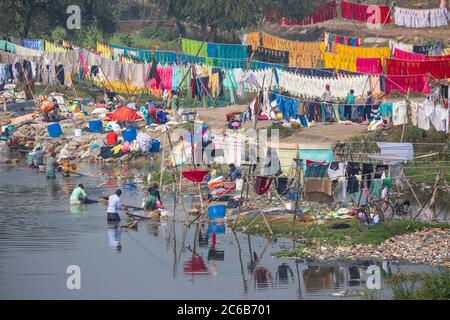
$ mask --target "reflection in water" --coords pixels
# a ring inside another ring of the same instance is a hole
[[[294,275],[293,271],[289,265],[285,263],[282,263],[279,267],[278,265],[277,276],[277,281],[279,285],[286,285],[293,281]]]
[[[72,294],[62,284],[60,274],[66,270],[69,256],[89,274],[102,273],[100,279],[93,279],[91,288],[83,288],[82,298],[114,298],[116,292],[141,298],[212,299],[265,299],[282,298],[286,299],[331,298],[333,293],[366,289],[367,266],[377,263],[370,261],[363,263],[314,263],[304,260],[283,260],[271,258],[271,254],[292,244],[284,239],[273,240],[236,233],[226,226],[218,224],[193,224],[187,227],[183,210],[175,198],[170,208],[170,201],[164,201],[173,213],[175,221],[153,221],[143,220],[138,224],[144,229],[122,230],[118,223],[110,223],[105,227],[105,206],[101,204],[69,206],[68,198],[77,183],[85,183],[92,198],[99,198],[108,186],[104,185],[103,189],[93,188],[99,184],[98,178],[80,177],[59,178],[47,182],[44,175],[25,169],[10,170],[0,166],[0,209],[0,289],[0,298],[72,298]],[[389,273],[431,271],[431,268],[379,262],[379,266],[383,268],[382,277]],[[142,201],[142,193],[136,190],[124,190],[123,203],[138,204]],[[125,273],[133,260],[133,273],[136,277],[116,277]],[[121,251],[122,245],[127,247],[126,256],[115,254]],[[150,269],[153,281],[141,281],[148,278]],[[101,281],[108,281],[108,287],[104,289]],[[184,200],[188,208],[190,200],[187,196]],[[107,233],[108,243],[105,238],[105,228]]]
[[[191,258],[184,263],[184,267],[183,272],[184,270],[185,275],[192,275],[190,276],[199,275],[207,275],[209,274],[208,269],[203,259],[200,255],[194,254]]]
[[[112,222],[108,222],[108,229],[107,234],[108,232],[109,245],[117,250],[117,252],[121,252],[122,247],[121,244],[121,230],[119,226],[120,222],[114,222],[110,221]]]

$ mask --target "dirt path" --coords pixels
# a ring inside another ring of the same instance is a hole
[[[291,136],[281,139],[281,143],[312,145],[323,144],[328,145],[337,141],[344,141],[354,136],[360,136],[367,132],[367,125],[360,125],[328,124],[318,123],[311,127],[295,131]],[[240,106],[235,105],[221,108],[215,108],[197,109],[201,121],[209,125],[214,130],[226,129],[226,114],[234,112],[241,112],[245,110],[247,106],[244,105]],[[266,128],[273,124],[274,121],[270,120],[266,121],[259,121],[257,125],[257,129]],[[248,121],[242,126],[246,129],[249,129],[253,128],[253,121]]]

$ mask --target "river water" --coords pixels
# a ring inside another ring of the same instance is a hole
[[[344,299],[336,295],[343,291],[357,291],[366,289],[367,268],[375,264],[382,268],[381,277],[383,282],[385,272],[419,272],[432,270],[426,266],[365,261],[357,263],[316,263],[300,260],[288,260],[272,258],[271,254],[282,248],[290,247],[292,243],[285,239],[268,239],[232,232],[229,228],[210,225],[196,225],[186,228],[182,222],[184,215],[178,207],[174,209],[173,198],[164,198],[167,209],[176,212],[177,223],[140,221],[137,230],[126,230],[106,223],[106,207],[101,204],[71,207],[68,202],[71,191],[78,183],[83,182],[88,191],[88,195],[93,199],[110,194],[118,187],[123,189],[122,203],[139,205],[143,194],[138,190],[130,190],[112,180],[107,181],[91,177],[63,177],[58,175],[56,180],[48,180],[36,171],[18,166],[0,166],[0,299],[282,299]],[[67,286],[67,268],[72,265],[79,266],[81,289],[69,290]],[[90,172],[95,173],[97,169],[91,167]],[[103,186],[95,188],[104,181]],[[126,218],[122,216],[122,224]]]

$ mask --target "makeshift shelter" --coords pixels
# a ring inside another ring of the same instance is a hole
[[[376,154],[368,155],[369,159],[380,161],[387,165],[392,165],[403,162],[410,161],[413,159],[414,151],[412,143],[387,143],[377,142],[377,144],[380,149],[380,153]]]
[[[136,110],[132,109],[127,106],[121,106],[115,111],[106,115],[106,119],[110,121],[133,121],[140,120],[143,118],[137,114]]]

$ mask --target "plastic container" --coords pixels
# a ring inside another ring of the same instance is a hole
[[[292,211],[294,206],[293,207],[293,203],[292,202],[288,202],[284,205],[286,206],[286,210]]]
[[[137,132],[136,128],[130,128],[123,131],[122,130],[122,134],[124,142],[130,142],[130,143],[135,140],[137,136]]]
[[[155,153],[159,152],[160,150],[160,141],[155,139],[152,139],[151,141],[150,152]]]
[[[208,233],[211,234],[213,233],[218,234],[224,234],[225,232],[225,225],[223,224],[218,224],[214,222],[211,222],[208,226]]]
[[[62,131],[61,125],[58,123],[52,123],[47,126],[48,134],[49,132],[50,137],[54,138],[58,138],[63,132]]]
[[[103,127],[102,120],[92,120],[90,121],[89,122],[89,131],[93,133],[102,133]]]
[[[81,137],[82,133],[82,130],[80,129],[75,129],[74,132],[74,136],[78,138]]]
[[[214,205],[216,206],[212,206],[208,207],[208,214],[210,218],[210,219],[214,219],[223,218],[225,217],[226,208],[225,205]]]
[[[244,181],[243,179],[236,179],[236,191],[242,191],[243,187]]]

